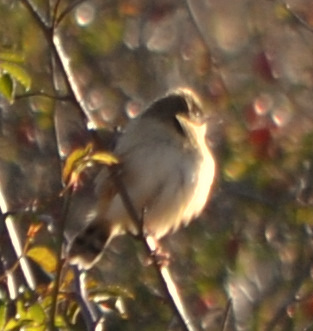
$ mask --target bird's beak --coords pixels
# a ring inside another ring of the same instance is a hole
[[[198,121],[194,121],[182,114],[177,114],[176,117],[179,122],[185,133],[189,138],[192,143],[196,146],[203,143],[205,139],[207,127],[206,121],[201,123]]]

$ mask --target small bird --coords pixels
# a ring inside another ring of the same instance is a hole
[[[77,264],[84,269],[90,269],[100,258],[105,248],[114,237],[127,233],[136,235],[140,233],[158,239],[177,230],[181,225],[186,225],[201,213],[207,201],[215,174],[215,161],[206,141],[207,125],[202,112],[202,106],[198,97],[189,89],[184,88],[175,91],[155,101],[144,112],[134,119],[130,120],[119,137],[113,151],[120,161],[118,175],[125,188],[136,213],[142,217],[142,228],[132,219],[124,205],[123,199],[107,168],[102,169],[95,180],[95,187],[97,200],[92,219],[73,240],[69,246],[68,255],[71,264]]]

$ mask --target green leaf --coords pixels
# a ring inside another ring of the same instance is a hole
[[[63,316],[59,314],[57,316],[56,314],[55,323],[55,327],[62,329],[63,328],[64,330],[67,326],[66,320],[65,320],[64,316]]]
[[[4,327],[6,322],[7,310],[7,305],[3,303],[0,306],[0,330],[3,330]]]
[[[25,90],[29,90],[31,86],[31,80],[30,76],[24,68],[17,64],[6,61],[1,61],[0,64],[0,70],[1,70],[9,75],[14,79],[20,83],[25,89]]]
[[[4,331],[13,331],[18,330],[16,331],[20,330],[21,325],[21,321],[14,318],[11,318],[8,322],[3,330]]]
[[[0,92],[8,101],[12,102],[13,98],[14,85],[12,80],[11,76],[7,74],[2,74],[4,75],[0,75]]]
[[[28,331],[43,331],[45,330],[45,326],[46,316],[44,312],[42,307],[37,303],[35,303],[27,309],[27,312],[25,321],[27,321],[31,322],[29,326],[25,329]]]
[[[23,63],[24,61],[24,55],[16,53],[17,52],[6,51],[2,51],[4,52],[0,52],[0,61],[6,61],[18,63]]]

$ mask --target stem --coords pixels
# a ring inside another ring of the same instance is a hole
[[[61,220],[57,227],[57,234],[56,238],[57,238],[56,248],[57,264],[55,280],[53,285],[52,294],[52,298],[50,314],[50,330],[55,330],[54,322],[56,317],[57,311],[57,302],[61,280],[62,271],[64,263],[62,256],[63,236],[65,228],[67,216],[69,211],[70,199],[72,192],[70,189],[65,195],[62,214]]]

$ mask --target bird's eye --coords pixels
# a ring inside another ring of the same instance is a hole
[[[191,113],[191,117],[195,119],[196,120],[198,120],[202,118],[203,114],[200,108],[199,110],[199,107],[193,107]]]
[[[200,110],[199,109],[195,109],[194,114],[194,115],[196,118],[200,118],[202,114]]]

